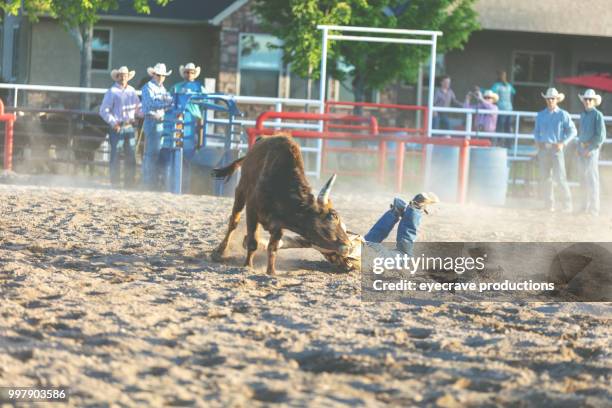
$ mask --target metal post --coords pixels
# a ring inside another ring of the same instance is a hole
[[[470,138],[471,140],[472,124],[473,120],[472,113],[470,110],[466,115],[466,134],[465,138],[469,140]]]
[[[460,204],[464,204],[466,199],[467,190],[467,186],[469,166],[469,146],[470,142],[468,140],[464,140],[462,146],[460,146],[459,162],[458,187],[458,195],[457,199]]]
[[[326,81],[327,59],[328,33],[328,29],[324,27],[322,35],[322,52],[321,57],[320,80],[320,88],[319,101],[320,99],[319,113],[324,113],[325,108],[324,104],[326,95]],[[321,126],[324,124],[321,122]],[[322,129],[319,130],[322,131]]]
[[[422,85],[423,77],[423,68],[422,63],[419,63],[417,80],[416,93],[417,91],[416,100],[416,105],[422,106],[422,99],[423,83]],[[422,116],[422,111],[417,111],[416,124],[415,128],[421,128],[423,119]],[[423,118],[426,120],[428,118]]]
[[[435,83],[436,56],[437,34],[432,34],[431,54],[429,76],[428,105],[428,112],[427,137],[431,137],[433,110],[434,91]]]
[[[435,81],[436,55],[437,34],[432,34],[431,55],[430,59],[429,76],[428,102],[427,131],[425,137],[432,137],[432,122],[434,113],[433,108]],[[428,148],[423,151],[425,164],[424,185],[426,189],[429,182],[431,169],[431,155]]]
[[[171,192],[175,194],[181,194],[182,190],[182,173],[183,151],[183,147],[175,147],[173,150],[171,159],[172,173],[172,181]]]
[[[402,141],[398,141],[396,144],[396,193],[402,193],[403,181],[404,158],[405,156],[405,143]]]
[[[275,111],[278,112],[282,112],[282,103],[278,102],[275,105]],[[281,123],[281,119],[279,118],[278,118],[274,121],[279,124]],[[276,127],[275,130],[279,130],[280,132],[281,128],[280,127]]]
[[[13,120],[9,120],[5,122],[5,138],[4,143],[5,141],[4,152],[4,170],[11,171],[12,169],[13,142]]]
[[[15,108],[17,107],[18,97],[18,92],[19,88],[16,87],[14,90],[13,107]]]
[[[518,139],[519,129],[520,119],[520,115],[516,114],[515,117],[515,129],[514,133],[515,133],[514,153],[514,157],[516,160],[518,148]]]
[[[319,99],[320,103],[319,108],[319,113],[323,114],[325,111],[326,88],[327,82],[326,78],[327,62],[328,33],[328,30],[325,26],[322,30],[322,51],[321,58],[320,81]],[[316,168],[315,172],[318,179],[321,175],[321,162],[322,140],[318,138],[317,145],[318,152],[317,153]],[[319,124],[319,131],[323,132],[324,123],[322,120]]]

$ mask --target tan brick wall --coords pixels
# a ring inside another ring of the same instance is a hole
[[[258,19],[251,7],[251,3],[247,3],[224,20],[221,25],[220,40],[220,52],[219,77],[217,89],[218,91],[231,94],[235,94],[239,91],[237,88],[239,41],[240,33],[265,33],[260,27]]]

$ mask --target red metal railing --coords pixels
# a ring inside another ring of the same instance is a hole
[[[379,134],[378,122],[375,116],[366,117],[353,115],[335,114],[304,113],[300,112],[276,112],[270,111],[260,115],[257,119],[255,128],[246,129],[249,137],[249,146],[252,146],[257,135],[270,135],[279,132],[272,129],[264,129],[264,123],[266,120],[279,118],[286,119],[322,121],[327,125],[330,122],[356,122],[367,123],[363,125],[342,125],[334,124],[334,126],[345,126],[341,129],[357,129],[366,131],[367,140],[378,140],[375,136]],[[359,134],[349,132],[327,131],[322,132],[303,130],[290,130],[284,132],[290,134],[294,137],[302,138],[323,139],[324,143],[329,139],[344,140],[355,140],[353,137]],[[378,154],[378,168],[377,172],[379,181],[383,182],[384,178],[386,155],[386,142],[379,140],[379,148],[377,152],[370,149],[359,149],[351,148],[351,152],[359,151]],[[366,175],[371,175],[371,172],[363,171],[336,171],[336,173],[355,176]],[[326,152],[323,150],[321,156],[321,167],[324,168],[327,160]]]
[[[408,135],[412,135],[427,136],[427,124],[428,108],[424,106],[382,103],[360,102],[330,101],[325,101],[325,112],[330,113],[333,108],[344,108],[353,109],[356,107],[361,107],[365,109],[371,109],[379,112],[382,110],[396,110],[407,112],[422,112],[422,126],[419,128],[414,128],[390,126],[379,126],[379,133],[402,133]],[[330,147],[325,140],[322,146],[322,156],[326,156],[328,152],[365,153],[371,153],[370,149],[362,149],[354,147],[348,149],[340,147]],[[423,174],[425,170],[425,145],[422,144],[420,162],[420,174]],[[327,129],[344,127],[348,125],[329,124]],[[322,162],[322,173],[327,170]]]
[[[14,123],[16,119],[16,115],[13,113],[9,114],[4,112],[4,103],[0,98],[0,121],[5,123],[5,129],[4,152],[4,170],[12,170],[13,143],[13,133]]]
[[[359,102],[329,101],[325,101],[325,113],[331,113],[332,107],[346,107],[353,108],[359,106],[359,107],[377,109],[392,109],[404,111],[408,111],[423,112],[423,116],[422,121],[423,125],[419,128],[396,127],[384,126],[379,126],[379,130],[381,133],[390,132],[405,132],[409,134],[416,134],[425,135],[427,131],[427,126],[426,128],[428,111],[426,106],[413,105],[391,104],[379,103]],[[331,127],[337,127],[340,125],[328,125]]]
[[[491,146],[490,141],[485,139],[462,139],[432,138],[424,136],[403,136],[392,134],[378,134],[378,124],[375,117],[366,118],[352,115],[324,114],[292,112],[276,112],[270,111],[260,115],[257,119],[255,128],[247,128],[249,148],[253,146],[258,135],[264,136],[278,134],[277,130],[263,128],[266,120],[278,118],[285,119],[310,120],[327,122],[331,121],[368,122],[370,134],[359,134],[346,132],[295,130],[288,130],[282,131],[298,138],[332,140],[350,140],[375,141],[379,142],[379,160],[378,177],[384,177],[384,165],[386,157],[386,142],[397,142],[396,150],[395,183],[396,191],[401,192],[403,181],[403,176],[405,144],[410,143],[455,146],[460,147],[460,155],[458,177],[459,186],[458,199],[460,203],[465,202],[467,187],[468,153],[469,146]],[[353,152],[353,148],[348,148]]]

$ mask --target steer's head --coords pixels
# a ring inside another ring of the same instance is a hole
[[[338,214],[333,208],[329,196],[337,175],[333,175],[322,188],[317,197],[317,209],[315,218],[307,237],[313,248],[318,250],[331,262],[347,270],[354,269],[349,259],[355,252],[355,241],[350,238],[345,226]]]

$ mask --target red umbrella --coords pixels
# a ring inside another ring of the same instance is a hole
[[[596,75],[587,75],[583,76],[569,77],[557,78],[557,82],[568,84],[576,85],[582,87],[595,89],[607,92],[612,92],[612,76],[609,74],[600,74]]]

